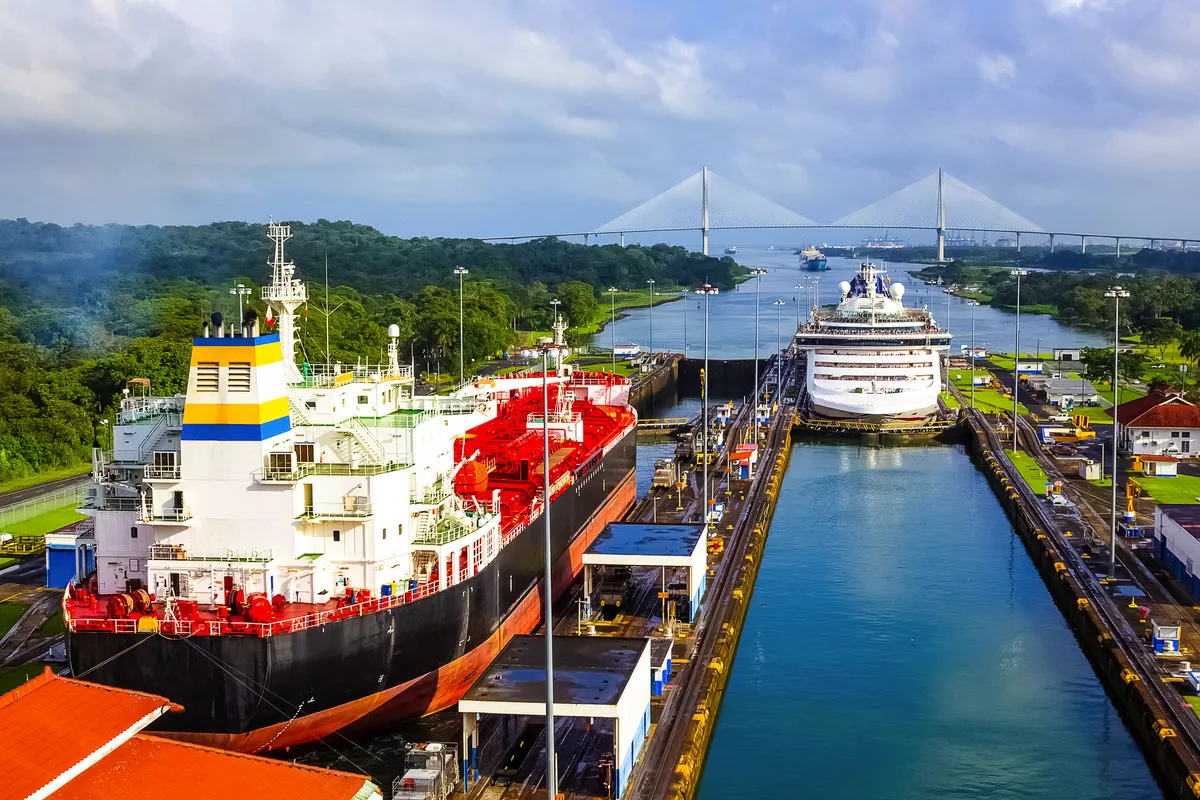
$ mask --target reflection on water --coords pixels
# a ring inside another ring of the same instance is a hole
[[[960,447],[896,448],[797,444],[785,481],[701,786],[700,798],[788,796],[854,798],[1109,798],[1139,800],[1163,796],[1143,759],[1043,585],[989,487]]]

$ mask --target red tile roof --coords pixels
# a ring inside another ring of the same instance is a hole
[[[1200,428],[1200,408],[1174,394],[1168,395],[1161,392],[1153,392],[1147,396],[1124,403],[1117,410],[1121,424],[1126,427],[1151,428]]]
[[[210,800],[234,797],[278,797],[311,800],[349,800],[374,796],[375,790],[364,776],[305,766],[139,734],[54,794],[48,800],[127,800],[131,798],[169,797],[173,800]]]
[[[0,783],[7,797],[24,798],[59,781],[97,757],[98,753],[125,740],[167,711],[178,707],[165,698],[56,677],[48,668],[44,673],[0,697],[0,740],[6,744],[0,750]]]
[[[1143,454],[1136,457],[1143,461],[1161,462],[1168,463],[1177,463],[1180,459],[1167,455],[1163,455]]]
[[[162,697],[58,677],[49,670],[0,698],[0,779],[3,797],[27,798],[36,793],[54,800],[123,800],[140,797],[169,797],[173,800],[209,800],[222,797],[279,796],[321,800],[363,800],[380,795],[366,777],[229,752],[143,735],[138,732],[164,713],[181,708]]]

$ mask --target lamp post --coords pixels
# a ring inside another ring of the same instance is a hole
[[[456,267],[453,272],[459,279],[459,349],[460,375],[460,385],[465,382],[464,357],[465,340],[464,339],[464,323],[463,304],[464,300],[463,289],[463,282],[464,278],[469,272],[466,268]]]
[[[252,287],[248,287],[241,283],[237,283],[235,287],[229,290],[229,294],[237,296],[239,309],[237,325],[241,326],[243,318],[243,298],[253,293]]]
[[[760,268],[754,268],[750,270],[750,275],[754,278],[756,287],[755,300],[754,361],[754,426],[755,440],[757,440],[757,410],[758,400],[760,396],[759,377],[758,371],[759,367],[759,326],[761,282],[762,276],[767,275],[767,270]]]
[[[803,289],[805,284],[801,283],[795,285],[796,294],[794,298],[794,303],[796,307],[796,326],[798,331],[800,324],[799,295],[799,290]]]
[[[979,305],[979,301],[968,300],[967,303],[971,310],[971,402],[971,408],[975,409],[975,384],[974,375],[976,360],[975,337],[975,326],[974,328],[975,313],[974,309]]]
[[[1018,418],[1019,372],[1020,332],[1020,295],[1021,277],[1028,275],[1028,270],[1016,269],[1009,273],[1015,277],[1017,286],[1016,295],[1016,309],[1014,361],[1014,384],[1013,388],[1014,400],[1013,430],[1012,437],[1012,449],[1015,455],[1018,448],[1017,432]]]
[[[547,798],[557,798],[557,774],[554,742],[553,639],[552,592],[552,548],[550,506],[550,470],[548,386],[548,355],[551,348],[558,349],[552,338],[549,342],[543,340],[541,348],[543,364],[542,377],[543,401],[543,506],[542,513],[544,521],[544,620],[546,663],[546,747],[547,761],[546,774]],[[554,313],[557,319],[557,306]]]
[[[615,295],[617,291],[616,287],[611,287],[607,290],[610,295],[611,305],[611,324],[612,370],[615,375],[616,369],[615,340],[615,326],[616,322],[615,309]]]
[[[776,307],[777,315],[777,335],[776,360],[777,372],[776,395],[777,397],[780,391],[782,375],[781,372],[782,361],[781,352],[781,338],[780,331],[781,321],[780,312],[785,303],[782,299],[777,299],[772,303]]]
[[[709,467],[709,454],[708,450],[709,430],[709,417],[708,404],[709,400],[708,383],[709,374],[708,351],[708,340],[709,298],[719,292],[717,288],[705,283],[695,291],[704,296],[704,369],[702,381],[703,409],[703,428],[702,449],[703,471],[703,500],[702,515],[704,530],[707,538],[709,522],[709,485],[708,481]]]
[[[814,285],[813,305],[819,310],[820,306],[820,301],[819,288],[821,276],[819,275],[813,277]]]
[[[1120,286],[1113,286],[1105,293],[1105,297],[1114,298],[1114,371],[1112,383],[1114,396],[1112,413],[1113,423],[1112,474],[1110,532],[1111,540],[1109,577],[1115,579],[1116,549],[1117,532],[1116,524],[1118,445],[1119,369],[1119,303],[1121,298],[1128,298],[1131,294]]]
[[[649,354],[652,363],[654,350],[653,345],[653,319],[654,297],[654,287],[655,281],[649,278],[648,283],[650,287],[650,299],[649,322]]]

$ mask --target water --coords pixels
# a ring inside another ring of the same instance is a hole
[[[798,444],[785,480],[702,782],[700,800],[735,797],[891,798],[1101,798],[1139,800],[1163,797],[1140,752],[1104,692],[985,481],[960,447],[896,448]]]
[[[761,280],[759,307],[759,354],[763,357],[775,351],[777,340],[785,344],[810,303],[815,300],[815,290],[795,289],[796,285],[819,276],[820,301],[827,305],[838,299],[837,283],[849,279],[858,271],[858,259],[829,258],[830,270],[819,274],[800,271],[797,257],[789,251],[760,251],[741,252],[736,258],[745,265],[769,270]],[[754,352],[755,283],[750,281],[733,290],[710,297],[709,303],[709,356],[714,359],[751,358]],[[667,303],[653,308],[653,349],[684,353],[686,325],[687,354],[696,358],[703,355],[703,298],[694,295]],[[949,298],[949,326],[954,334],[954,350],[971,341],[971,309],[966,300],[944,294],[938,287],[928,287],[907,273],[914,265],[890,265],[889,272],[894,280],[906,284],[905,304],[911,306],[927,305],[939,323],[946,324]],[[1032,352],[1039,344],[1046,353],[1053,347],[1107,346],[1105,336],[1064,326],[1048,316],[1024,313],[1021,317],[1022,352]],[[1014,313],[982,305],[974,307],[975,344],[1004,352],[1011,352],[1014,344]],[[650,308],[630,309],[616,324],[617,343],[636,342],[648,350],[650,343]],[[593,338],[597,346],[608,347],[613,339],[607,329]],[[783,300],[783,306],[775,307],[775,300]]]

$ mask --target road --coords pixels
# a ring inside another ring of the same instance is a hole
[[[88,474],[84,474],[47,482],[23,489],[0,493],[0,507],[6,506],[37,498],[42,495],[58,490],[68,488],[86,483],[89,479]]]

